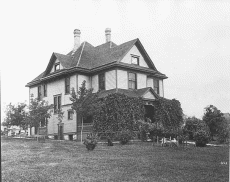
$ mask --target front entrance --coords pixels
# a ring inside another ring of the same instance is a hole
[[[63,126],[64,128],[63,123],[59,123],[58,126],[58,140],[63,140],[64,139],[63,130]]]

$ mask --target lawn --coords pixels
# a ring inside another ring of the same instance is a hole
[[[39,143],[35,140],[2,138],[1,145],[1,157],[2,181],[48,181],[100,181],[137,181],[164,182],[168,181],[170,182],[179,181],[177,182],[193,181],[198,182],[205,181],[209,182],[214,181],[229,181],[229,147],[207,147],[203,148],[193,147],[182,147],[176,148],[153,146],[149,143],[135,143],[123,146],[116,143],[112,148],[100,143],[93,151],[88,152],[84,146],[77,142],[48,140],[44,143]]]

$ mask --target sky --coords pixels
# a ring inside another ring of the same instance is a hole
[[[26,0],[12,0],[10,1],[1,1],[0,6],[1,27],[0,32],[1,57],[0,61],[1,81],[1,101],[2,121],[4,109],[7,104],[28,101],[29,95],[29,89],[25,85],[45,70],[48,63],[53,52],[66,54],[73,49],[74,42],[73,29],[80,29],[81,33],[81,42],[86,41],[95,46],[105,43],[105,28],[111,28],[111,38],[114,43],[120,44],[138,37],[158,70],[168,76],[168,79],[164,80],[164,94],[166,98],[171,99],[175,98],[180,101],[184,114],[197,117],[202,118],[205,107],[211,104],[215,106],[224,113],[230,112],[230,1],[226,0],[104,0],[51,0],[47,1],[43,0],[36,1]]]

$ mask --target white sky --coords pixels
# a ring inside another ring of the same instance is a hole
[[[208,105],[213,104],[223,112],[230,112],[230,1],[226,0],[171,0],[167,1],[161,0],[68,0],[51,0],[47,1],[43,0],[36,1],[26,0],[12,0],[10,1],[1,1],[0,8],[1,25],[0,32],[1,58],[1,95],[2,111],[6,104],[28,101],[29,93],[29,89],[25,87],[26,84],[44,71],[48,63],[53,52],[67,54],[73,47],[73,31],[76,27],[81,30],[81,42],[86,41],[95,46],[99,45],[105,42],[105,37],[104,30],[109,26],[112,30],[112,41],[118,44],[137,38],[139,38],[158,70],[170,77],[164,81],[165,97],[170,99],[175,98],[179,100],[186,115],[201,118],[203,114],[203,109]]]

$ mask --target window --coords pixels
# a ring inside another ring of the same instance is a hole
[[[159,93],[159,80],[155,79],[154,80],[154,90],[158,95]]]
[[[68,94],[70,93],[70,77],[66,77],[68,78],[65,78],[65,93]]]
[[[92,116],[87,116],[89,117],[83,118],[83,123],[88,124],[92,123],[93,122],[92,118],[93,120]]]
[[[103,73],[101,74],[99,74],[99,90],[105,90],[105,74]]]
[[[72,110],[68,110],[68,120],[73,120],[73,111]]]
[[[41,100],[42,93],[41,92],[41,86],[38,86],[38,100]]]
[[[139,56],[132,55],[131,58],[131,64],[134,64],[139,65]]]
[[[128,88],[131,89],[136,89],[137,88],[136,75],[135,73],[128,73]]]
[[[54,71],[56,71],[60,70],[60,63],[56,63],[54,66]]]
[[[47,97],[47,85],[45,84],[43,85],[44,91],[44,97]]]
[[[61,97],[59,94],[58,96],[54,96],[54,113],[56,114],[58,111],[59,110],[61,109]]]

